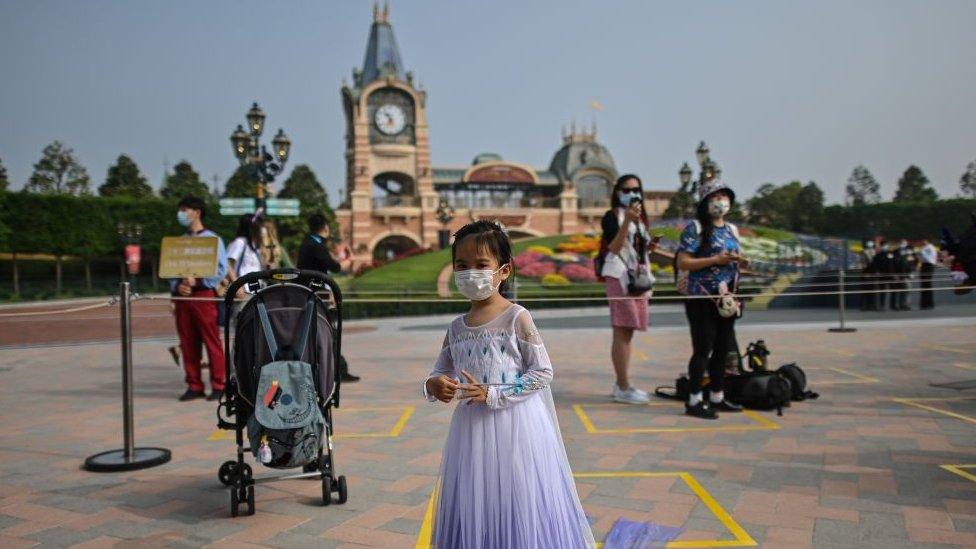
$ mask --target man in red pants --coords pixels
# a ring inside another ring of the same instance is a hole
[[[226,377],[224,353],[218,323],[218,302],[210,300],[176,300],[174,313],[188,389],[178,400],[187,401],[204,397],[204,385],[201,374],[201,344],[206,347],[210,365],[211,393],[206,400],[218,400],[223,391]],[[192,277],[171,280],[172,296],[177,297],[216,298],[215,290],[227,272],[226,250],[222,239],[203,225],[206,209],[204,201],[198,197],[188,196],[179,201],[177,217],[180,224],[187,228],[186,236],[218,238],[218,266],[216,276],[208,278],[196,278]]]

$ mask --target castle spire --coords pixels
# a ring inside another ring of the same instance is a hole
[[[361,81],[358,85],[364,86],[376,80],[390,76],[400,80],[405,80],[404,67],[389,18],[389,4],[387,3],[381,10],[378,1],[373,5],[373,23],[371,27],[361,74]]]

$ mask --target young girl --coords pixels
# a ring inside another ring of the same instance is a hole
[[[455,234],[452,255],[457,289],[472,302],[470,312],[453,320],[433,370],[424,383],[424,394],[429,401],[462,399],[455,408],[443,454],[433,539],[436,548],[578,548],[596,545],[581,506],[561,438],[550,389],[553,371],[547,352],[527,310],[501,296],[497,290],[512,273],[511,246],[507,236],[495,222],[479,221],[467,225]]]
[[[717,411],[740,412],[742,407],[725,400],[723,388],[726,355],[734,338],[734,316],[727,318],[720,315],[715,300],[696,296],[719,296],[724,288],[734,293],[740,264],[746,264],[746,259],[740,255],[741,250],[736,227],[724,219],[734,199],[734,192],[717,178],[700,187],[696,219],[685,227],[681,236],[677,256],[679,268],[688,272],[688,294],[692,298],[685,301],[686,315],[690,325],[693,353],[688,366],[690,386],[699,390],[690,394],[686,409],[688,415],[706,419],[718,419]],[[700,389],[706,369],[709,374],[709,399],[705,400]]]

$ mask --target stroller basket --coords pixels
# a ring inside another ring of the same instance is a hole
[[[217,473],[219,481],[230,488],[232,517],[239,515],[241,504],[246,504],[246,515],[255,514],[254,486],[259,483],[298,478],[317,478],[321,479],[323,504],[329,506],[336,492],[338,504],[345,503],[347,496],[345,476],[336,476],[334,468],[332,407],[339,407],[340,379],[337,373],[341,348],[341,292],[333,280],[318,271],[280,269],[252,273],[238,279],[229,287],[223,304],[229,319],[234,306],[234,297],[242,287],[252,294],[236,315],[235,339],[230,341],[231,322],[225,328],[225,348],[234,350],[225,354],[229,379],[217,409],[218,428],[235,431],[237,459],[224,462]],[[261,395],[257,394],[262,367],[277,360],[302,360],[311,366],[316,401],[325,424],[315,459],[304,465],[301,473],[255,479],[250,465],[245,462],[245,454],[254,451],[246,445],[246,429]],[[330,294],[335,309],[326,299]]]

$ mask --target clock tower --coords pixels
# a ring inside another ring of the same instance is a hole
[[[345,159],[346,163],[346,197],[336,213],[342,232],[342,240],[350,246],[355,263],[361,264],[414,248],[436,245],[438,225],[435,214],[438,204],[438,195],[434,190],[426,118],[426,92],[415,86],[412,73],[405,71],[390,21],[389,8],[374,6],[372,23],[362,69],[354,69],[351,86],[344,83],[341,91],[346,127]]]

